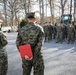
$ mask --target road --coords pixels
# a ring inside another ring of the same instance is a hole
[[[55,43],[55,40],[52,40],[49,44],[48,42],[44,43],[44,44],[42,48],[42,52],[44,57],[44,61],[45,67],[44,75],[76,75],[76,42],[73,44],[68,44],[65,42],[61,43],[63,44],[59,43]],[[8,74],[6,75],[22,75],[22,64],[21,60],[20,55],[17,49],[16,44],[15,45],[17,33],[8,33],[7,36],[8,43],[7,47],[8,61]],[[31,75],[33,75],[33,71],[32,69]]]

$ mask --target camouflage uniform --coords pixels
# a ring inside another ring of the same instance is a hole
[[[44,28],[45,36],[45,42],[48,41],[49,41],[49,32],[48,25],[46,25],[42,28]]]
[[[76,24],[74,26],[75,30],[75,34],[74,37],[76,41]]]
[[[49,24],[48,26],[49,32],[49,41],[52,40],[53,28],[53,26]]]
[[[30,44],[31,45],[33,54],[34,56],[32,60],[27,60],[23,58],[22,59],[23,75],[30,75],[30,73],[33,66],[34,71],[34,75],[44,75],[44,64],[43,57],[41,51],[42,44],[44,39],[44,35],[43,28],[40,26],[34,23],[31,22],[29,23],[25,26],[21,28],[18,34],[16,42],[17,48],[19,45]]]
[[[56,23],[53,27],[53,39],[56,39],[57,32],[56,25]]]
[[[0,33],[0,75],[6,75],[7,74],[8,64],[7,57],[6,46],[8,42],[7,43],[6,36],[5,37],[1,31]]]
[[[67,25],[63,24],[63,40],[67,39]]]
[[[62,44],[63,40],[63,30],[62,32],[63,29],[61,25],[59,23],[59,26],[57,26],[57,42],[55,43],[61,42]]]
[[[73,25],[69,25],[67,28],[67,33],[68,33],[67,37],[68,41],[68,45],[71,41],[71,43],[74,43],[74,37],[75,29]]]

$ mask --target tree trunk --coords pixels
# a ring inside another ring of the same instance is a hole
[[[40,19],[41,17],[40,21],[41,25],[43,25],[44,19],[44,1],[43,0],[39,0],[39,4],[40,14]]]
[[[13,4],[11,7],[11,24],[13,27],[13,11],[14,13],[13,8]]]
[[[53,23],[53,11],[52,4],[52,0],[50,0],[50,6],[51,18],[51,23]]]
[[[28,14],[30,11],[30,0],[28,0]]]
[[[3,0],[4,6],[4,10],[5,18],[4,25],[7,26],[7,17],[6,6],[6,0]]]
[[[47,16],[47,0],[46,1],[46,18]]]
[[[61,0],[61,4],[62,12],[62,16],[64,13],[64,9],[67,2],[67,0]]]
[[[39,0],[39,4],[40,16],[40,24],[41,22],[41,0]]]
[[[26,4],[26,0],[25,0],[24,7],[25,13],[25,17],[27,12],[26,7],[27,7]]]
[[[74,0],[74,21],[76,24],[76,0]]]
[[[43,25],[44,17],[44,1],[42,0],[42,23]]]
[[[61,4],[62,10],[62,16],[64,13],[64,9],[63,0],[61,0]]]
[[[70,0],[70,14],[72,14],[72,0]]]

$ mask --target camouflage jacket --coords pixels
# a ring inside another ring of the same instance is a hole
[[[29,23],[25,26],[20,29],[17,36],[16,43],[17,47],[21,45],[28,44],[30,44],[32,48],[33,55],[36,56],[41,54],[41,48],[44,41],[44,32],[42,27],[41,26],[31,22],[32,23]]]
[[[0,33],[0,56],[6,53],[5,49],[6,51],[6,48],[5,48],[7,44],[8,43],[5,35],[1,32]]]

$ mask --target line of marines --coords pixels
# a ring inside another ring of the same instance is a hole
[[[43,30],[44,28],[45,36],[45,42],[49,42],[53,40],[51,39],[55,39],[57,44],[58,43],[60,43],[58,42],[63,43],[63,41],[67,41],[68,45],[70,43],[74,43],[76,39],[76,24],[68,23],[70,24],[59,23],[61,22],[53,24],[52,25],[49,21],[49,24],[48,22],[44,23]]]

